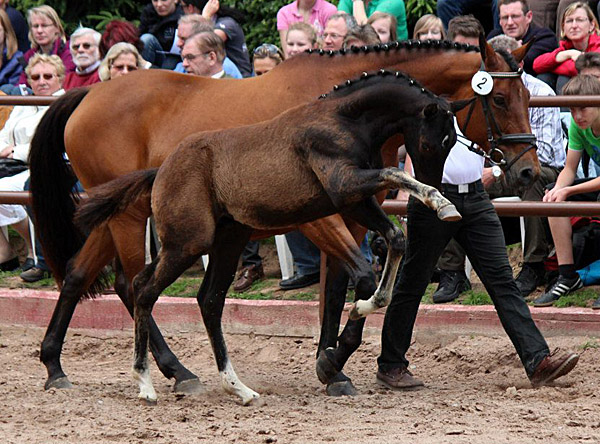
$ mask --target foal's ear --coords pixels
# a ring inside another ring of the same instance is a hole
[[[513,51],[512,50],[512,54],[517,62],[518,64],[522,61],[534,42],[535,42],[536,38],[532,38],[527,44],[521,46]]]
[[[423,113],[425,117],[426,118],[430,118],[434,116],[438,113],[440,109],[437,103],[430,103],[424,108]]]
[[[463,109],[471,103],[472,103],[474,99],[465,99],[461,100],[457,100],[450,102],[450,108],[452,112],[452,113],[456,114],[458,112]]]

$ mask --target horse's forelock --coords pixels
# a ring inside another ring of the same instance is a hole
[[[496,54],[499,54],[505,61],[508,65],[510,70],[515,72],[519,70],[520,68],[519,63],[518,63],[513,55],[507,51],[503,49],[498,49],[500,50],[496,50]]]

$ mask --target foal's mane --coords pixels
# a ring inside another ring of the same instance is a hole
[[[410,86],[418,89],[423,93],[432,98],[438,98],[435,94],[428,89],[422,86],[419,82],[403,72],[399,71],[394,71],[383,69],[372,72],[363,72],[357,79],[349,79],[340,84],[334,85],[333,89],[328,93],[320,95],[319,99],[343,97],[351,93],[356,90],[372,84],[377,84],[381,83],[381,79],[388,78],[393,79],[389,82],[398,81],[403,82]]]

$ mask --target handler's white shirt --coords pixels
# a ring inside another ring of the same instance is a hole
[[[470,183],[481,179],[484,165],[484,160],[483,156],[474,153],[467,148],[464,144],[458,141],[450,151],[450,153],[444,165],[442,183],[457,185]],[[455,128],[459,139],[462,134],[455,118]],[[462,139],[465,143],[470,144],[466,139]]]

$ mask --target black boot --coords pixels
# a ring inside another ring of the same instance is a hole
[[[464,291],[470,290],[471,286],[469,280],[464,271],[453,271],[441,270],[440,277],[440,283],[436,291],[433,295],[433,303],[441,303],[450,302],[456,299]]]

